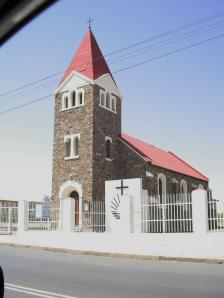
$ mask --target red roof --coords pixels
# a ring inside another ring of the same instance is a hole
[[[121,139],[131,146],[134,149],[151,163],[156,166],[158,166],[164,168],[180,173],[193,177],[197,178],[201,180],[208,181],[208,178],[192,167],[177,156],[171,152],[168,151],[168,152],[151,145],[139,140],[125,134],[122,134]]]
[[[104,58],[95,38],[91,30],[88,30],[76,53],[66,71],[61,81],[61,83],[70,75],[73,70],[74,70],[91,79],[94,80],[105,74],[109,73],[113,79],[108,66]]]

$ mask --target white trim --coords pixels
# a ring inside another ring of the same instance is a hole
[[[159,195],[159,181],[161,178],[162,184],[162,195],[166,195],[166,177],[163,173],[159,173],[157,179],[157,190]]]
[[[73,134],[64,136],[64,143],[66,143],[69,139],[70,141],[70,147],[71,145],[70,152],[70,156],[67,156],[63,159],[67,160],[78,159],[79,157],[79,155],[75,155],[74,152],[74,142],[75,138],[79,138],[77,139],[80,140],[80,133],[76,133],[78,134]]]
[[[60,91],[67,83],[73,76],[75,76],[79,78],[84,80],[85,82],[86,83],[94,85],[94,81],[85,76],[74,70],[70,73],[70,74],[58,87],[55,91],[54,94],[55,95],[60,92]],[[85,84],[81,84],[80,87],[87,85]],[[76,86],[77,89],[80,86]]]
[[[68,198],[72,191],[76,191],[79,195],[79,228],[82,228],[82,209],[81,209],[83,198],[83,193],[82,184],[79,183],[79,182],[72,180],[67,180],[69,181],[65,181],[61,186],[59,192],[60,206],[62,206],[62,200]],[[60,220],[62,220],[63,216],[62,212],[62,208],[60,208],[61,211],[60,218],[61,216]]]
[[[173,176],[172,181],[172,183],[177,184],[179,184],[179,181],[175,178]]]
[[[187,192],[187,183],[185,179],[182,179],[180,183],[180,191],[181,193],[186,194]],[[185,191],[182,192],[182,187],[183,185],[183,190]]]
[[[100,89],[100,95],[99,102],[99,106],[115,114],[117,114],[117,101],[116,97],[109,92],[105,90]],[[110,97],[109,100],[110,107],[108,108],[106,105],[107,101],[107,97],[108,93]],[[112,109],[112,100],[115,100],[115,110]],[[104,105],[101,104],[101,96],[104,95]]]
[[[72,160],[79,159],[79,155],[74,155],[76,156],[66,157],[63,159],[67,160]]]
[[[100,104],[99,105],[100,107],[105,109],[106,110],[111,112],[115,114],[117,114],[117,112],[107,108],[107,107]]]
[[[61,109],[60,111],[62,112],[74,109],[81,107],[85,105],[85,103],[80,105],[70,107],[65,109]]]
[[[105,139],[105,141],[109,140],[112,144],[112,138],[108,136],[106,136]]]
[[[64,94],[63,93],[62,100],[62,107],[61,111],[66,111],[72,109],[77,108],[81,106],[85,105],[85,93],[83,88],[72,88],[72,89]],[[73,101],[72,95],[75,91],[76,95],[76,105],[73,106],[72,103],[72,99]],[[68,99],[68,106],[69,107],[65,108],[65,97],[69,98]],[[80,101],[79,96],[81,92],[82,94],[82,104],[80,104]]]
[[[112,158],[106,158],[106,161],[112,161]]]

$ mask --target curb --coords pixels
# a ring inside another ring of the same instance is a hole
[[[17,244],[7,243],[0,243],[0,246],[18,247],[23,248],[27,248],[27,249],[31,248],[36,250],[54,252],[72,254],[79,255],[100,256],[116,258],[134,259],[137,260],[159,261],[166,261],[181,262],[196,263],[215,264],[224,265],[224,259],[217,259],[197,258],[175,257],[162,256],[158,256],[138,255],[132,254],[116,253],[87,251],[77,250],[64,249],[58,248],[45,247],[28,245]]]

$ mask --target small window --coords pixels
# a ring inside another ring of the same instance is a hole
[[[71,138],[67,139],[65,145],[66,143],[66,157],[70,157],[71,155],[71,139],[69,139]]]
[[[74,155],[77,156],[79,155],[79,139],[80,138],[76,137],[74,139]]]
[[[65,144],[66,148],[66,153],[65,160],[76,159],[80,156],[78,156],[79,152],[79,146],[80,134],[78,133],[79,134],[74,134],[65,136],[64,139]]]
[[[111,159],[111,140],[107,139],[109,140],[106,140],[106,157],[107,159]]]
[[[116,100],[113,96],[112,101],[112,111],[116,111]]]
[[[110,109],[110,95],[108,92],[106,95],[106,108]]]
[[[100,98],[100,102],[101,106],[105,106],[105,98],[104,93],[102,93]]]
[[[76,106],[76,93],[74,90],[72,93],[72,105],[73,107]]]
[[[64,99],[64,108],[67,109],[68,107],[68,99],[67,95]]]
[[[83,93],[81,92],[79,92],[79,105],[82,105],[83,103]]]

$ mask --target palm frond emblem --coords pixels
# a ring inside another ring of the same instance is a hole
[[[115,196],[112,201],[110,206],[112,215],[117,219],[120,219],[120,213],[119,209],[120,205],[120,199],[118,193],[116,198]]]

